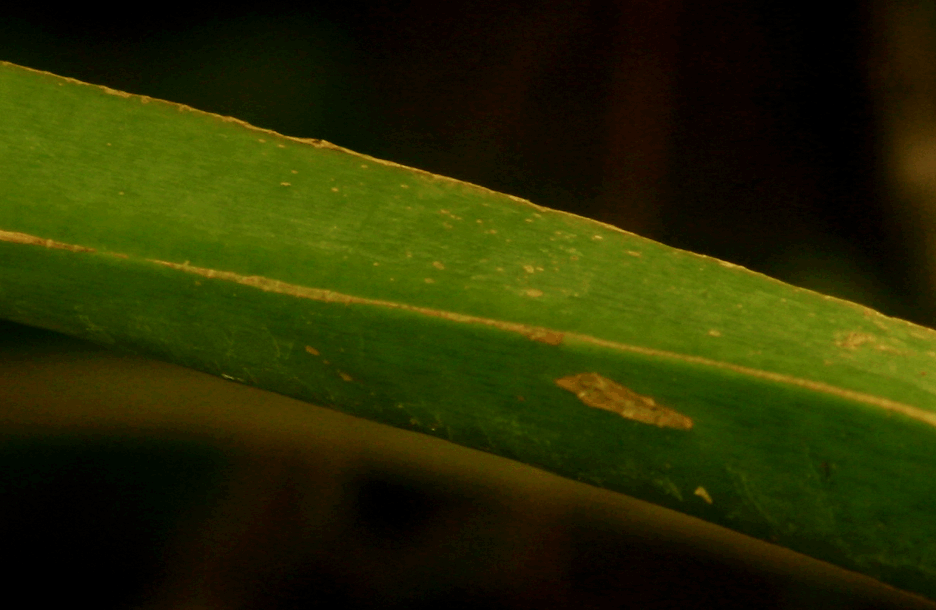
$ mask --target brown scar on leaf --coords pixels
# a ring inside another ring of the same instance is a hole
[[[696,490],[694,491],[694,495],[698,496],[708,504],[713,504],[713,501],[710,495],[704,487],[698,486]]]
[[[550,330],[542,328],[531,328],[528,332],[524,333],[529,339],[552,345],[559,345],[563,343],[564,333],[557,331]]]
[[[692,419],[672,409],[658,404],[650,397],[639,394],[613,381],[595,373],[582,373],[575,375],[561,378],[554,381],[558,386],[575,394],[582,402],[591,407],[607,410],[618,414],[625,418],[657,426],[688,430],[693,427]]]

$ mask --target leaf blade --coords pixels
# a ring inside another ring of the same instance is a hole
[[[676,250],[597,222],[545,208],[486,189],[352,153],[323,142],[289,138],[222,117],[2,64],[0,74],[0,158],[4,187],[0,209],[0,316],[194,368],[395,426],[431,434],[668,506],[936,598],[936,520],[926,500],[936,495],[930,446],[936,429],[935,332],[848,303],[793,287],[721,261]],[[574,375],[596,375],[692,419],[692,429],[654,426],[587,405],[556,382]]]

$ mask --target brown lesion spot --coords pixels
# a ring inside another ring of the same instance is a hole
[[[526,334],[529,339],[551,345],[558,345],[562,344],[564,337],[564,333],[544,328],[533,328]]]
[[[639,394],[620,384],[595,373],[581,373],[576,375],[561,378],[554,381],[558,386],[575,394],[582,402],[591,407],[610,411],[632,420],[657,426],[688,430],[693,427],[692,419],[670,408],[657,404],[653,398]]]
[[[701,498],[708,504],[713,504],[713,501],[710,495],[704,487],[698,486],[696,490],[692,493],[697,496]]]

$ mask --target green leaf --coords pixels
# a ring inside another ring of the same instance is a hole
[[[353,153],[322,141],[291,138],[175,104],[110,90],[7,64],[0,65],[0,316],[192,368],[404,429],[419,431],[650,501],[878,578],[936,599],[936,332],[840,300],[793,287],[725,262],[674,249],[600,223],[465,183]]]

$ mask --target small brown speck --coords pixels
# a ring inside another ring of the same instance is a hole
[[[424,278],[425,283],[430,284],[435,283],[435,280],[432,278]]]
[[[530,288],[532,289],[528,289],[524,292],[529,296],[535,298],[543,296],[544,293],[540,290]]]
[[[320,352],[314,348],[310,346],[305,346],[305,351],[315,356],[319,356]]]
[[[436,269],[442,270],[446,269],[443,263],[438,261],[434,261],[432,264]]]
[[[351,376],[343,372],[339,371],[339,375],[345,382],[349,382],[353,380]]]

